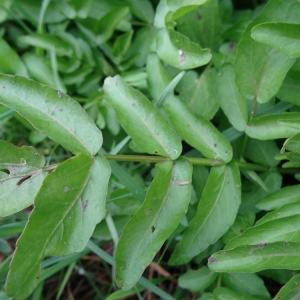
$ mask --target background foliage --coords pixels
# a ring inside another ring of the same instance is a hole
[[[91,0],[87,1],[69,0],[1,0],[0,5],[0,123],[0,269],[1,299],[122,299],[126,297],[154,299],[295,299],[299,296],[300,243],[299,223],[300,125],[300,69],[299,65],[300,47],[299,0],[244,1],[218,0],[152,0]]]

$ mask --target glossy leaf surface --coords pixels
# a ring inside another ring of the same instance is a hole
[[[198,206],[196,215],[185,230],[180,245],[180,251],[189,257],[193,257],[206,249],[211,244],[215,243],[229,228],[234,223],[241,200],[241,184],[239,171],[234,161],[225,166],[215,167],[212,168]]]
[[[251,31],[254,26],[261,23],[272,22],[284,22],[287,20],[290,22],[298,22],[298,16],[297,12],[299,8],[299,3],[296,1],[289,1],[291,2],[272,0],[267,3],[258,17],[248,25],[244,33],[238,46],[235,66],[236,72],[236,82],[242,95],[247,99],[257,98],[258,102],[265,103],[269,101],[278,91],[286,74],[295,61],[279,51],[267,45],[262,44],[253,40],[251,37]]]
[[[169,96],[169,97],[164,105],[166,111],[170,122],[182,138],[189,144],[201,152],[205,157],[209,158],[220,159],[228,163],[232,158],[232,147],[228,141],[211,123],[201,116],[197,117],[191,110],[186,103],[183,102],[175,96]]]
[[[182,148],[181,142],[177,134],[167,121],[163,117],[158,110],[143,94],[131,87],[119,76],[114,76],[116,77],[106,79],[104,85],[105,97],[109,102],[115,111],[120,123],[124,129],[142,149],[151,154],[157,154],[175,159],[181,154]]]
[[[0,75],[1,84],[0,93],[0,103],[7,106],[16,111],[25,118],[37,129],[70,151],[75,154],[82,153],[86,153],[95,154],[100,148],[102,144],[102,133],[84,110],[77,102],[61,92],[28,79],[18,76]]]
[[[252,29],[251,33],[251,37],[255,40],[261,43],[269,45],[292,58],[299,57],[300,55],[300,25],[296,24],[288,23],[278,22],[276,23],[265,23],[257,25]]]
[[[127,224],[120,238],[115,255],[116,259],[116,281],[119,287],[125,289],[129,289],[138,281],[144,270],[150,263],[167,238],[176,228],[185,214],[190,200],[191,192],[192,168],[191,164],[185,158],[181,158],[174,162],[163,162],[156,165],[159,171],[150,186],[147,193],[145,201],[139,210]]]
[[[192,42],[188,38],[181,34],[177,32],[172,28],[166,28],[158,29],[156,37],[157,53],[160,58],[165,62],[176,68],[183,70],[194,68],[207,64],[211,59],[212,56],[209,49],[203,49],[197,44]]]
[[[251,120],[245,130],[246,134],[253,138],[261,140],[269,140],[283,138],[287,138],[299,132],[299,127],[297,125],[300,118],[300,114],[297,112],[290,113],[286,113],[269,115],[264,115],[260,117],[256,117]],[[295,127],[290,126],[290,122],[295,122]],[[286,122],[289,124],[282,124]],[[295,129],[296,125],[298,129],[296,127]]]
[[[17,248],[10,266],[10,270],[6,284],[6,293],[18,299],[22,299],[28,296],[33,290],[39,282],[41,260],[46,256],[55,255],[67,255],[83,250],[93,232],[95,226],[101,219],[104,213],[107,185],[110,173],[110,169],[108,164],[105,159],[99,156],[95,158],[84,154],[80,154],[60,164],[55,171],[48,175],[36,197],[34,205],[35,206],[25,229],[17,243]],[[29,247],[34,244],[36,247]]]
[[[267,269],[279,269],[298,270],[300,261],[300,242],[276,242],[268,244],[266,243],[255,245],[241,246],[233,249],[220,251],[211,256],[208,261],[208,266],[212,271],[219,272],[256,272]]]

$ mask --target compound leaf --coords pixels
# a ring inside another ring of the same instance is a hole
[[[0,103],[7,106],[16,111],[25,118],[37,129],[70,151],[75,154],[84,153],[89,153],[93,155],[98,152],[102,144],[102,133],[82,107],[75,101],[61,92],[49,87],[23,77],[0,74],[0,79],[1,83],[0,90]]]
[[[55,171],[48,175],[45,180],[35,199],[34,207],[26,227],[17,243],[17,249],[12,260],[9,273],[6,284],[6,293],[18,299],[24,299],[30,294],[39,282],[41,260],[46,256],[55,255],[68,255],[74,252],[78,252],[83,250],[93,232],[95,226],[101,219],[105,212],[105,203],[108,181],[110,174],[110,168],[107,162],[103,157],[99,156],[95,158],[85,154],[80,154],[60,164]]]
[[[146,198],[142,206],[125,227],[118,244],[116,252],[116,281],[119,286],[126,290],[132,287],[139,279],[145,269],[150,263],[165,241],[177,227],[187,210],[191,194],[192,166],[186,159],[181,158],[174,162],[161,162],[156,165],[159,171],[150,186],[147,193]]]
[[[265,23],[254,26],[251,32],[251,37],[258,42],[269,45],[292,58],[300,57],[300,24],[295,24],[279,22],[275,23]]]
[[[132,137],[136,144],[150,154],[157,154],[175,159],[181,154],[182,148],[181,142],[176,132],[163,117],[158,109],[141,93],[128,85],[119,75],[114,77],[110,77],[105,80],[104,87],[105,97],[109,102],[115,111],[118,119],[125,131]]]

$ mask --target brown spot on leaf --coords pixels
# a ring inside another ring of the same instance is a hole
[[[83,214],[85,210],[88,203],[88,199],[81,201],[82,210]]]
[[[180,56],[180,65],[181,65],[185,64],[186,60],[186,54],[183,50],[179,50],[178,52]]]
[[[64,190],[62,191],[67,192],[71,189],[70,188],[66,186],[65,188],[64,186]]]
[[[211,256],[210,258],[209,256],[208,263],[208,264],[212,264],[217,262],[217,259],[215,257]]]

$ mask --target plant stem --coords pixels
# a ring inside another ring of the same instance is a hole
[[[104,155],[107,160],[123,161],[132,162],[141,162],[154,163],[166,161],[170,161],[170,158],[163,157],[159,156],[155,156],[135,155],[116,155],[106,154]],[[214,159],[202,158],[194,158],[186,157],[193,165],[214,166],[219,165],[223,165],[224,163],[223,161]],[[254,171],[266,171],[270,168],[269,167],[261,165],[250,163],[237,161],[237,165],[241,168]]]

